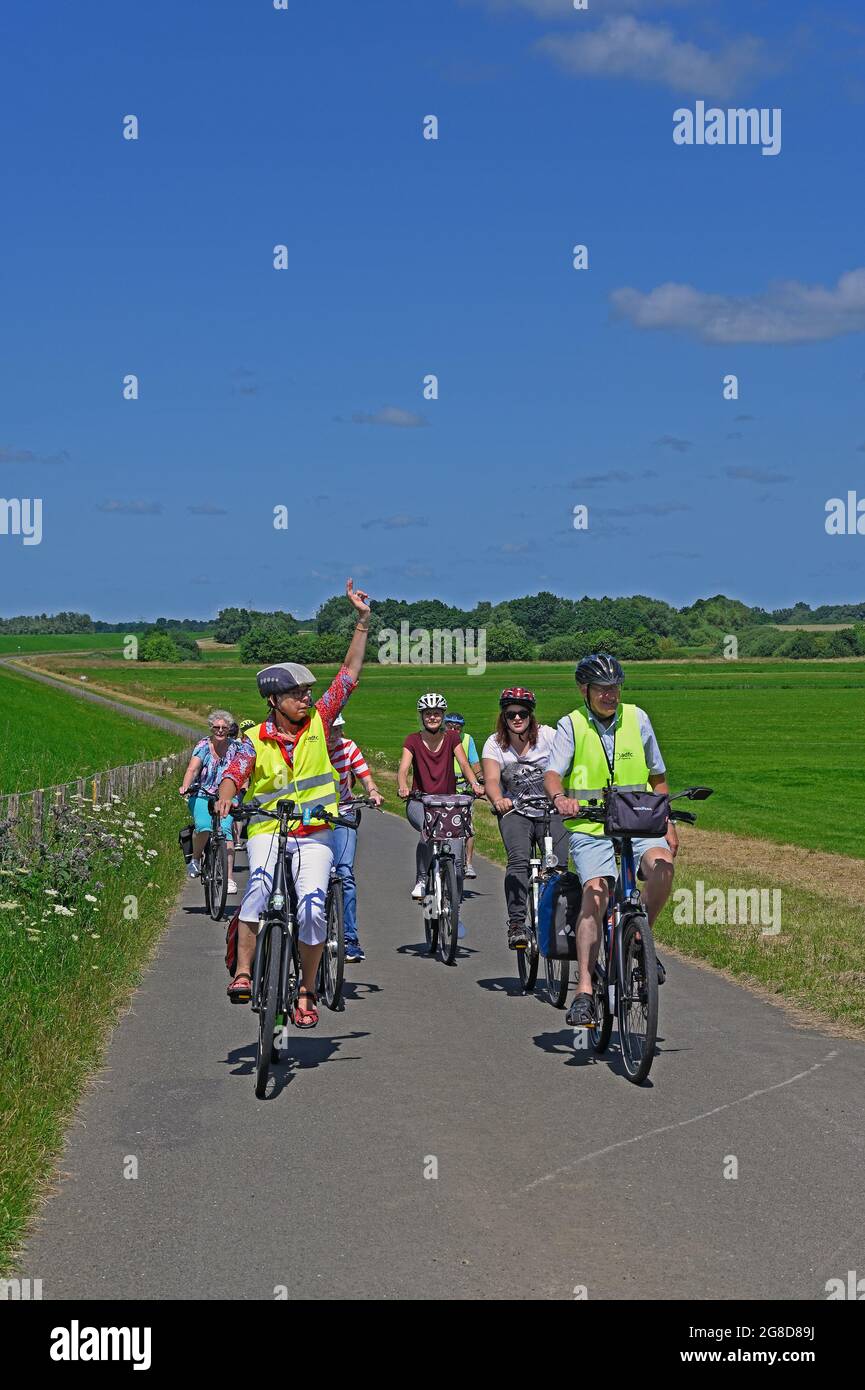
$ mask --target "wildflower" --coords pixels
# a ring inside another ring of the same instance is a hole
[[[69,916],[74,915],[76,909],[70,909],[60,905],[55,905],[54,910],[54,914],[57,915]]]
[[[74,941],[78,941],[78,939],[79,939],[77,934],[72,934],[70,938]]]
[[[18,908],[21,904],[16,901],[0,901],[0,909],[7,910]]]
[[[98,903],[98,898],[90,893],[84,895],[86,901],[92,903]]]
[[[98,933],[92,933],[90,934],[92,939],[100,939],[100,937]]]
[[[51,889],[45,889],[45,895],[53,897],[59,896],[59,890]]]

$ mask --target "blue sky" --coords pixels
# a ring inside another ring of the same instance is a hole
[[[111,620],[166,614],[208,616],[235,602],[307,615],[351,573],[377,597],[437,596],[466,605],[549,588],[568,595],[644,592],[680,604],[720,591],[769,607],[865,598],[865,537],[825,535],[825,501],[865,487],[865,251],[861,152],[865,130],[865,12],[856,4],[594,1],[581,13],[567,0],[384,0],[369,5],[261,0],[148,0],[148,5],[49,2],[5,8],[0,24],[3,334],[0,343],[0,496],[43,499],[42,544],[0,534],[2,613],[78,608]],[[675,146],[672,112],[700,101],[720,107],[782,108],[782,150],[772,158],[753,146]],[[139,375],[140,400],[122,400],[122,378]],[[739,400],[722,399],[724,374],[739,375]],[[589,505],[588,531],[572,529],[573,505]],[[589,270],[571,268],[574,244],[589,246]],[[422,399],[425,374],[439,376],[439,400]],[[122,118],[139,117],[139,140],[122,139]],[[289,531],[273,529],[273,507],[289,507]],[[275,244],[288,245],[288,270],[272,269]],[[438,141],[421,138],[426,115],[439,118]]]

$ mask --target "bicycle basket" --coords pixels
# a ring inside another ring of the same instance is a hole
[[[423,800],[424,820],[421,837],[424,842],[452,839],[463,839],[472,835],[471,808],[472,798],[468,796],[425,796]]]
[[[606,835],[612,837],[625,835],[651,838],[662,837],[666,832],[669,814],[669,795],[647,791],[633,791],[611,786],[606,797],[604,830]]]

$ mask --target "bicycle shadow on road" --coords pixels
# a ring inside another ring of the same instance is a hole
[[[356,1002],[360,1001],[369,995],[382,992],[382,986],[369,982],[353,980],[344,982],[342,989],[342,1001],[349,1000]],[[342,1007],[334,1012],[343,1012]]]
[[[534,998],[538,1003],[549,1004],[542,993],[536,990],[530,991],[525,991],[518,978],[512,976],[481,979],[476,981],[477,986],[489,992],[500,993],[513,997],[519,997]]]
[[[344,1035],[308,1037],[301,1040],[296,1035],[300,1030],[292,1030],[290,1034],[290,1056],[283,1062],[272,1064],[271,1077],[264,1100],[274,1099],[283,1092],[298,1073],[334,1060],[339,1061],[362,1060],[359,1056],[338,1056],[343,1043],[369,1037],[370,1032],[357,1030]],[[231,1050],[223,1060],[223,1064],[233,1067],[231,1076],[248,1077],[254,1074],[257,1044],[254,1040],[247,1045]]]
[[[425,940],[416,944],[408,944],[395,948],[396,954],[409,955],[415,957],[433,960],[438,959],[438,951],[431,953]],[[476,950],[461,944],[458,949],[457,962],[463,956],[468,957],[477,954]]]
[[[566,1066],[581,1068],[589,1066],[602,1065],[621,1078],[627,1079],[627,1074],[621,1056],[621,1051],[617,1038],[612,1039],[605,1053],[599,1054],[594,1052],[586,1037],[585,1046],[577,1046],[576,1041],[585,1031],[567,1025],[558,1031],[539,1034],[532,1039],[533,1044],[549,1054],[558,1054],[564,1057]],[[650,1077],[641,1083],[640,1089],[653,1089],[653,1083]],[[656,1059],[662,1055],[661,1051],[656,1045],[654,1053]]]

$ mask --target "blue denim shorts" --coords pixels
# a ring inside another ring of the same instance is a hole
[[[604,877],[615,880],[618,874],[612,840],[604,836],[596,836],[582,832],[571,832],[569,836],[569,856],[582,884],[593,878]],[[641,857],[650,849],[660,848],[670,851],[665,837],[645,838],[636,837],[632,840],[636,870],[639,875]]]

